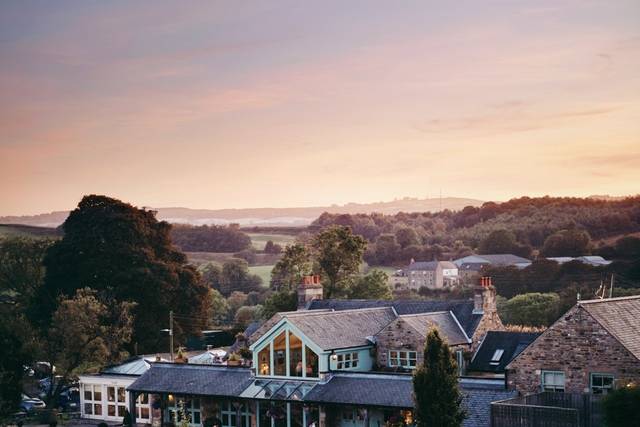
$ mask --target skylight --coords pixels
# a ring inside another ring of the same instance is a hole
[[[496,349],[491,359],[490,364],[493,365],[498,365],[503,355],[504,351],[504,349]]]

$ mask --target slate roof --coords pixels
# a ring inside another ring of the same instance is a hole
[[[325,404],[337,404],[402,408],[413,408],[413,387],[411,375],[363,373],[353,374],[341,373],[335,375],[326,383],[317,385],[304,398],[305,402]],[[490,425],[490,402],[506,399],[516,396],[517,391],[505,391],[503,382],[482,381],[478,382],[461,380],[460,384],[463,397],[463,405],[467,412],[467,417],[463,423],[463,427],[485,427]]]
[[[407,270],[418,270],[422,271],[424,270],[429,271],[433,271],[437,268],[438,262],[436,261],[430,261],[428,262],[414,262],[410,264],[407,268]]]
[[[463,328],[467,336],[471,337],[475,331],[483,315],[473,313],[474,304],[472,300],[372,300],[354,299],[348,300],[324,299],[322,300],[314,300],[308,305],[308,310],[323,310],[330,309],[338,311],[366,308],[381,307],[393,307],[399,315],[449,311],[453,312]]]
[[[151,368],[126,389],[139,392],[152,393],[157,392],[161,393],[184,394],[220,397],[238,397],[244,389],[252,383],[253,378],[251,370],[247,368],[231,368],[214,366],[167,363],[152,363]]]
[[[418,314],[404,315],[398,317],[409,325],[420,335],[425,339],[429,329],[435,326],[447,341],[449,345],[467,344],[471,342],[452,313],[448,311],[440,312]]]
[[[481,255],[472,255],[455,260],[454,259],[454,263],[459,266],[468,263],[486,263],[497,266],[503,266],[520,264],[525,263],[530,263],[532,262],[528,259],[511,254],[483,254]]]
[[[439,265],[446,269],[458,269],[457,265],[452,262],[448,261],[432,261],[428,262],[413,262],[405,269],[410,271],[414,270],[423,271],[423,270],[430,271],[435,271]]]
[[[506,366],[512,360],[539,336],[541,333],[532,333],[501,331],[488,331],[486,335],[475,354],[469,366],[469,371],[504,373]],[[491,360],[496,350],[502,350],[504,351],[498,363],[491,363]]]
[[[640,296],[625,297],[597,300],[582,301],[577,303],[582,307],[615,338],[637,358],[640,359]]]
[[[378,308],[357,309],[342,311],[302,311],[285,315],[289,322],[298,328],[317,345],[324,350],[328,350],[351,347],[371,345],[367,338],[375,335],[397,317],[395,313],[391,307],[380,307]]]

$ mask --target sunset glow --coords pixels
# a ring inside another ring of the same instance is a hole
[[[350,2],[200,2],[4,1],[0,7],[0,215],[29,214],[73,208],[84,194],[106,194],[141,206],[211,208],[318,205],[444,195],[497,201],[523,195],[638,194],[640,178],[640,5],[638,1]]]

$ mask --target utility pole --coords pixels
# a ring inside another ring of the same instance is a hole
[[[173,334],[173,320],[174,322],[173,315],[173,311],[171,310],[169,314],[169,328],[170,348],[170,360],[172,363],[174,359],[173,355],[174,351]]]

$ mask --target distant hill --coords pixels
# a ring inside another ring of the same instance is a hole
[[[313,207],[271,208],[221,209],[196,209],[176,207],[157,208],[157,218],[168,222],[201,225],[238,223],[242,226],[308,226],[324,212],[335,214],[381,213],[391,215],[401,212],[434,212],[446,209],[458,211],[467,206],[481,206],[483,201],[474,199],[450,197],[429,199],[405,198],[388,202],[366,203],[351,203],[343,205],[319,206]],[[63,223],[70,211],[57,211],[51,213],[28,216],[12,216],[0,217],[0,224],[18,224],[42,227],[56,227]]]
[[[0,237],[39,237],[56,238],[62,236],[62,231],[56,228],[36,226],[15,224],[0,224]]]

